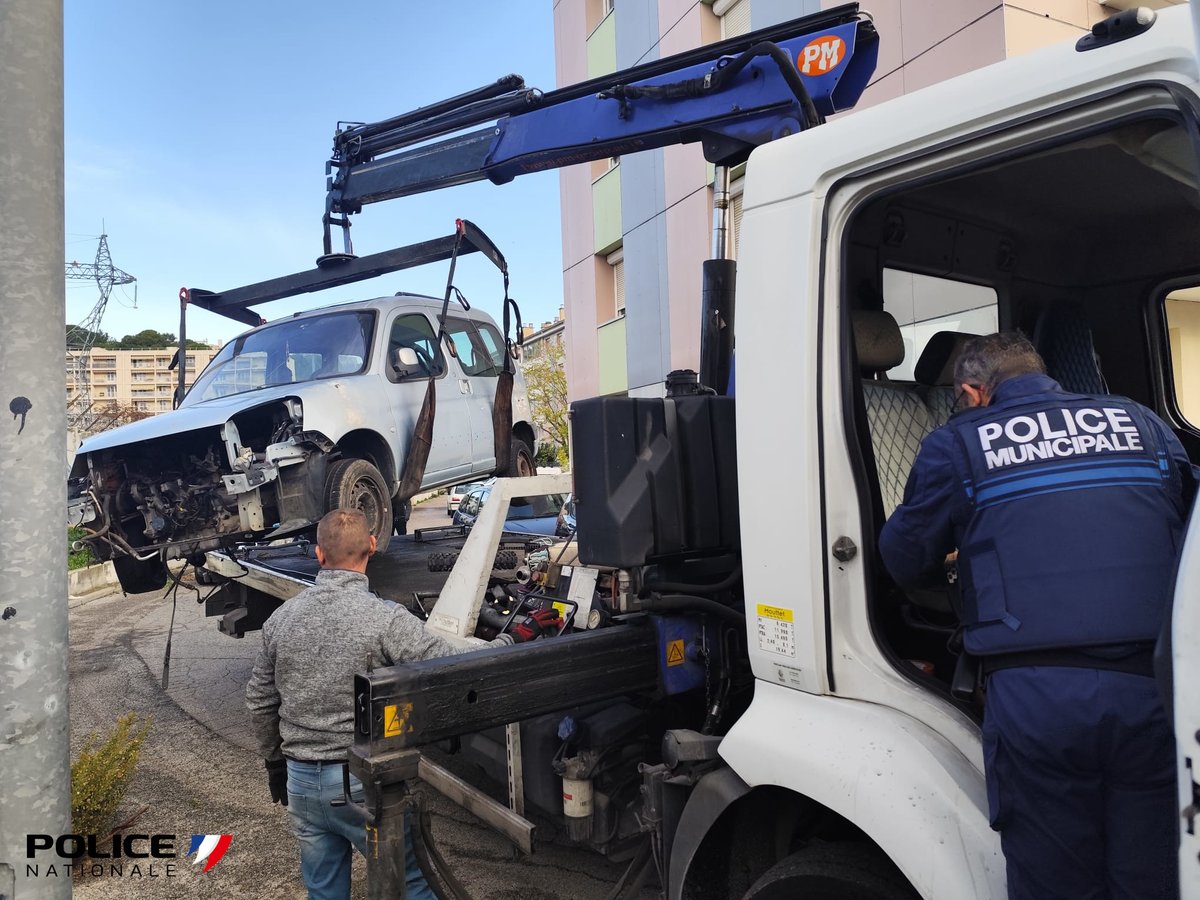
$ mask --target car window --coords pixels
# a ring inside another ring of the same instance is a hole
[[[394,381],[435,377],[445,372],[444,359],[438,347],[435,332],[428,318],[424,315],[417,313],[406,313],[397,316],[393,322],[389,334],[387,369],[388,378]],[[416,353],[421,372],[400,377],[392,367],[395,351],[404,347],[410,348]]]
[[[507,518],[513,520],[540,518],[551,516],[557,516],[562,508],[565,499],[563,494],[551,494],[542,496],[522,497],[514,497],[510,502],[509,512]]]
[[[504,341],[497,330],[490,323],[451,318],[446,321],[446,332],[454,346],[457,357],[466,375],[477,377],[496,377],[503,368]]]
[[[344,312],[287,320],[243,335],[226,344],[197,379],[180,406],[267,387],[359,373],[367,367],[375,317],[371,312]]]

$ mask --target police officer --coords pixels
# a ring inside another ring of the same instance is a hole
[[[363,820],[345,804],[330,805],[343,797],[342,772],[353,737],[353,675],[378,667],[463,653],[464,649],[430,632],[407,610],[370,592],[365,567],[377,544],[364,515],[357,510],[339,509],[326,514],[318,523],[316,555],[321,568],[314,585],[283,604],[263,625],[263,644],[247,688],[247,705],[266,765],[272,800],[286,806],[301,849],[301,867],[310,900],[349,900],[352,847],[365,854],[366,842]],[[556,610],[539,611],[493,643],[530,640],[558,625]],[[405,823],[406,887],[408,900],[432,900],[433,895],[413,856],[407,819]],[[352,798],[362,802],[362,785],[352,777]]]
[[[1197,475],[1174,433],[1149,410],[1125,398],[1068,394],[1050,377],[1034,347],[1018,334],[999,334],[969,340],[954,367],[964,409],[925,439],[908,481],[903,502],[883,528],[880,547],[886,567],[902,587],[927,586],[956,548],[962,589],[965,649],[980,658],[987,676],[983,741],[991,825],[999,831],[1006,858],[1010,898],[1164,898],[1176,896],[1176,787],[1173,733],[1152,677],[1152,651],[1169,603],[1187,511],[1196,493]]]

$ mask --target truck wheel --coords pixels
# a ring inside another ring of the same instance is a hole
[[[529,444],[521,438],[514,435],[511,442],[511,460],[508,472],[509,477],[529,477],[537,474],[533,451]]]
[[[846,842],[816,842],[773,865],[744,895],[743,900],[792,900],[798,896],[808,900],[896,900],[919,897],[897,868],[881,851],[870,845]]]
[[[378,470],[371,462],[361,459],[341,459],[331,467],[327,478],[325,511],[341,508],[357,509],[364,513],[369,527],[377,539],[377,552],[385,551],[390,541],[394,526],[391,499],[385,480]]]
[[[162,561],[158,558],[143,561],[127,555],[113,557],[112,561],[116,575],[123,591],[130,594],[144,593],[161,589],[166,583],[167,573]]]

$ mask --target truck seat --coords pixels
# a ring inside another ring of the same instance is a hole
[[[933,335],[926,345],[914,369],[915,380],[920,385],[918,389],[929,410],[931,429],[939,427],[947,422],[953,411],[957,388],[953,381],[954,366],[964,344],[977,335],[950,331],[941,331]]]
[[[889,312],[858,310],[852,312],[852,325],[860,370],[863,376],[863,395],[876,464],[884,515],[888,517],[901,502],[907,479],[923,439],[931,430],[930,415],[924,402],[911,385],[886,381],[886,372],[904,361],[904,344],[899,326]]]
[[[1107,394],[1108,390],[1093,343],[1091,327],[1081,305],[1070,303],[1060,303],[1048,307],[1041,313],[1034,330],[1033,343],[1045,361],[1048,373],[1068,392],[1088,394]]]

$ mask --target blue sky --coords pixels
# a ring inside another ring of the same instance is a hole
[[[325,165],[337,121],[376,121],[477,87],[514,71],[544,91],[554,88],[552,0],[418,2],[371,0],[344,5],[303,0],[208,0],[202,4],[153,0],[65,0],[66,258],[91,263],[102,228],[107,231],[114,265],[138,278],[136,310],[132,286],[115,288],[101,327],[115,338],[147,328],[177,332],[180,286],[222,290],[311,268],[321,251],[321,220],[325,197]],[[491,235],[509,260],[512,288],[526,321],[540,323],[556,314],[562,294],[560,216],[557,173],[528,175],[507,185],[476,184],[367,206],[351,228],[356,252],[363,255],[450,233],[456,216],[471,219]],[[410,290],[442,295],[447,272],[444,263],[259,308],[269,320],[316,305]],[[471,302],[499,317],[501,276],[477,254],[460,263],[457,282]],[[188,336],[204,340],[227,339],[244,329],[236,322],[195,308],[189,313]],[[94,282],[67,281],[67,322],[83,320],[99,297]]]

